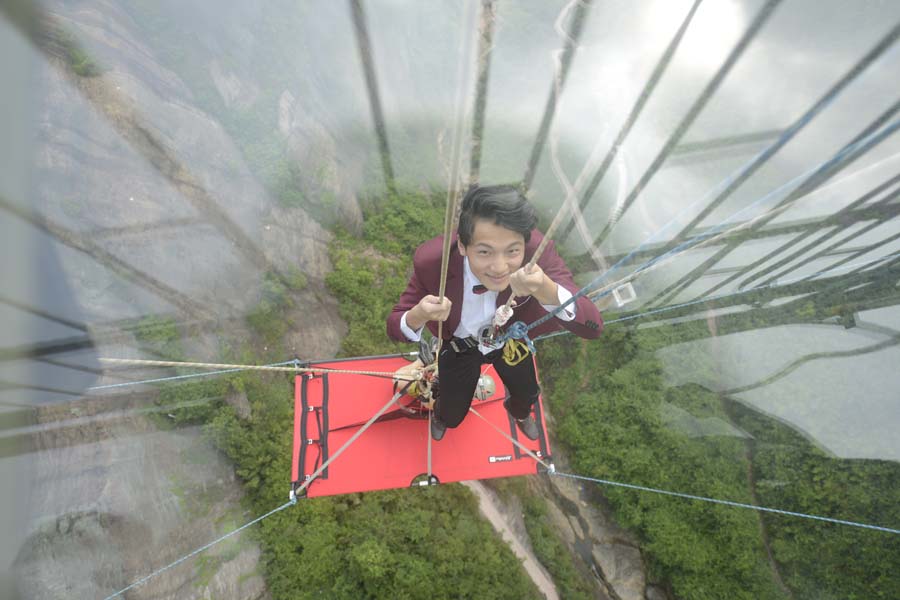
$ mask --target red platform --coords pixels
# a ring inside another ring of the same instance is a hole
[[[326,373],[297,376],[295,380],[295,413],[292,470],[293,489],[297,488],[389,401],[394,393],[392,380],[362,375]],[[337,458],[304,490],[308,498],[362,491],[408,487],[416,478],[427,474],[428,419],[412,418],[395,404]],[[474,413],[470,413],[459,427],[448,430],[441,442],[432,442],[432,473],[441,483],[538,473],[539,464]],[[549,456],[549,446],[545,434],[542,401],[534,409],[541,431],[540,440],[531,441],[520,433],[502,405],[505,389],[491,366],[485,365],[484,372],[494,378],[498,389],[485,401],[475,400],[472,405],[482,416],[542,458]],[[404,358],[392,357],[310,364],[321,368],[392,372],[409,363]]]

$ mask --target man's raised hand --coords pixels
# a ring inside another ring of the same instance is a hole
[[[558,304],[558,297],[557,284],[550,279],[537,264],[530,266],[526,264],[510,276],[510,286],[514,297],[534,296],[541,304],[552,305]]]
[[[524,297],[533,295],[539,291],[544,282],[544,272],[537,264],[530,266],[526,265],[514,272],[510,277],[510,286],[514,297]]]
[[[409,311],[406,316],[407,324],[411,329],[416,330],[420,329],[427,321],[445,321],[449,316],[452,306],[452,302],[445,296],[442,302],[437,296],[431,295],[426,295],[420,300],[418,304]]]

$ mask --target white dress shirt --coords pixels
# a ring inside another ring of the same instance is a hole
[[[489,290],[480,294],[475,294],[472,287],[481,284],[470,268],[468,258],[464,257],[463,303],[460,322],[453,335],[460,338],[472,336],[477,340],[481,331],[486,327],[491,325],[495,314],[498,292]],[[405,312],[400,321],[401,330],[409,341],[417,342],[421,339],[422,328],[414,332],[408,325]],[[548,313],[572,298],[572,293],[562,286],[558,285],[558,297],[559,303],[555,305],[541,305]],[[572,321],[575,317],[575,304],[571,303],[555,317],[563,321]],[[490,352],[494,349],[480,344],[479,348],[484,355]],[[525,301],[534,301],[531,297]]]

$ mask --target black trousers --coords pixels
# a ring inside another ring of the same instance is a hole
[[[439,419],[450,428],[457,427],[467,415],[484,364],[492,363],[497,373],[509,392],[506,408],[514,418],[523,419],[529,415],[533,405],[537,402],[540,391],[531,354],[511,367],[504,361],[502,348],[484,356],[477,347],[458,352],[444,342],[439,357],[439,398],[436,405],[435,411]]]

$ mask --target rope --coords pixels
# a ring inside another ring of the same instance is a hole
[[[526,272],[530,271],[540,258],[550,240],[567,214],[567,209],[574,206],[575,196],[570,194],[563,205],[557,212],[554,219],[540,243],[534,254],[526,266]],[[495,328],[501,327],[512,314],[511,308],[514,301],[514,295],[511,293],[504,306],[497,309],[494,324]],[[447,264],[446,258],[449,253],[449,233],[446,228],[449,219],[445,216],[445,243],[444,250],[445,254],[442,258],[442,273],[440,287],[440,298],[443,302]],[[575,2],[571,2],[560,14],[555,26],[558,33],[574,41],[562,28],[561,23],[563,16],[574,6]],[[556,64],[554,83],[556,97],[560,95],[561,64]],[[442,340],[442,321],[438,326],[438,344],[437,351],[439,356]],[[450,207],[448,193],[448,217]],[[456,182],[454,178],[451,182],[454,186]]]
[[[462,128],[465,114],[463,92],[465,87],[464,83],[468,76],[468,68],[472,44],[472,37],[473,27],[466,27],[457,74],[458,80],[456,104],[456,118],[453,135],[453,149],[451,157],[451,170],[447,196],[443,235],[444,235],[441,266],[441,275],[439,287],[439,302],[443,303],[445,293],[452,232],[455,226],[457,208],[460,193],[459,176],[462,151]],[[438,321],[438,341],[436,351],[436,358],[440,353],[442,343],[443,321]],[[472,4],[470,10],[475,10]]]
[[[660,256],[653,258],[637,268],[631,275],[597,290],[593,290],[589,294],[595,301],[608,293],[613,289],[636,278],[638,274],[646,272],[664,264],[685,253],[711,243],[723,237],[741,229],[752,225],[759,220],[773,217],[793,206],[793,202],[769,210],[746,222],[741,223],[723,231],[719,231],[726,223],[756,205],[772,197],[801,180],[808,181],[815,173],[820,172],[839,159],[862,145],[862,139],[858,144],[847,146],[833,158],[811,169],[729,217],[717,226],[702,234],[686,241]],[[876,141],[891,133],[900,125],[900,120],[877,136],[870,136],[866,141]],[[631,252],[628,256],[621,260],[611,269],[585,287],[592,287],[611,272],[635,252]]]
[[[482,415],[474,408],[470,406],[469,411],[479,417],[509,441],[532,458],[550,471],[553,470],[553,466],[549,463],[543,460],[532,451],[517,440],[513,438]]]
[[[879,262],[900,258],[900,252],[870,260],[832,268],[820,271],[809,276],[797,277],[785,280],[779,283],[775,282],[720,295],[706,297],[674,305],[659,308],[607,321],[607,325],[636,319],[649,315],[667,312],[697,304],[709,302],[750,293],[764,289],[777,289],[805,279],[817,277],[831,272],[866,267]],[[563,330],[536,337],[534,341],[542,340],[572,333],[567,330]]]
[[[580,172],[573,183],[568,180],[559,155],[559,134],[555,132],[550,137],[550,154],[552,170],[558,181],[566,193],[563,207],[567,212],[571,211],[572,221],[568,229],[563,234],[564,238],[572,228],[576,228],[589,254],[599,270],[608,270],[608,263],[593,240],[580,207],[576,201],[585,188],[586,180],[600,159],[600,153],[603,142],[602,138],[598,140]],[[624,193],[627,182],[627,170],[621,161],[616,165],[620,172],[620,181],[617,192],[620,196]],[[547,237],[555,236],[556,219],[547,232]],[[620,204],[621,198],[617,198],[616,207]]]
[[[895,534],[900,534],[900,529],[892,528],[869,524],[780,509],[689,494],[596,478],[560,472],[556,471],[554,474],[564,477],[592,482],[600,484],[665,495],[735,507],[755,510],[759,511],[826,522],[880,531]]]
[[[900,534],[900,529],[896,529],[882,526],[780,509],[678,492],[638,485],[561,472],[557,471],[554,465],[543,460],[528,448],[513,438],[481,414],[475,408],[470,407],[469,411],[479,417],[501,435],[537,462],[546,468],[548,474],[612,486],[676,497],[723,505],[738,508],[749,509],[776,514],[862,528],[896,534]]]
[[[790,208],[794,205],[791,203],[775,208],[753,218],[720,232],[708,238],[709,232],[703,235],[707,239],[702,239],[692,246],[680,248],[678,252],[670,251],[649,261],[630,274],[620,279],[588,293],[587,297],[595,302],[615,289],[632,281],[640,274],[644,274],[658,268],[679,257],[689,251],[693,251],[716,242],[726,236],[732,235],[742,229],[751,227],[757,222],[763,219],[771,219]]]
[[[566,216],[571,203],[574,199],[574,194],[568,194],[564,202],[556,214],[534,254],[530,260],[527,266],[532,267],[537,263],[549,242],[551,238],[555,233],[562,221]]]
[[[530,450],[487,419],[475,409],[470,407],[470,411],[480,418],[513,444],[547,469],[547,473],[573,479],[593,482],[599,484],[612,486],[711,503],[783,515],[885,532],[895,534],[900,534],[899,529],[799,512],[792,511],[690,494],[602,479],[556,471],[553,464],[547,463]]]
[[[553,465],[545,461],[535,454],[534,452],[512,437],[478,412],[475,408],[470,406],[469,411],[476,415],[501,435],[526,454],[544,467],[550,472],[554,471]],[[487,372],[493,367],[489,363],[481,372],[480,377],[484,377]]]
[[[152,578],[174,567],[188,559],[206,550],[224,540],[232,536],[278,512],[296,503],[296,499],[293,499],[288,502],[259,517],[235,530],[224,535],[169,564],[151,573],[109,596],[104,600],[110,600],[125,593],[130,590],[141,585]]]
[[[434,411],[430,410],[428,413],[428,424],[429,426],[427,434],[427,480],[430,484],[432,477],[432,439],[431,430],[432,420],[434,417]]]
[[[166,377],[149,379],[113,384],[89,387],[86,391],[92,391],[138,385],[172,381],[211,376],[236,372],[241,372],[247,370],[247,368],[236,368],[234,369],[227,369],[205,373],[197,373]],[[400,353],[393,355],[384,355],[360,357],[354,357],[359,359],[370,358],[381,358],[409,356],[417,356],[419,352],[410,352],[406,353]],[[271,367],[289,365],[299,365],[301,361],[298,359],[263,365]],[[317,360],[313,361],[302,361],[315,363],[322,362],[327,362],[327,360]]]
[[[227,364],[173,361],[146,360],[140,359],[98,358],[100,362],[112,364],[126,364],[146,366],[187,367],[233,370],[251,370],[281,372],[324,373],[365,375],[389,378],[407,381],[416,381],[421,377],[413,376],[398,375],[394,373],[358,370],[334,369],[294,366],[290,367],[278,366]]]
[[[92,391],[130,386],[143,384],[165,382],[193,378],[211,376],[236,372],[240,372],[246,370],[245,368],[234,368],[208,372],[209,373],[198,373],[158,378],[114,384],[95,386],[87,388],[88,391]],[[264,365],[269,367],[282,366],[290,364],[295,364],[295,360],[281,362]]]
[[[785,184],[727,218],[709,231],[688,240],[662,255],[646,262],[633,272],[630,277],[632,279],[655,264],[673,255],[677,256],[697,246],[697,244],[717,233],[728,221],[764,201],[774,196],[782,190],[802,179],[823,171],[848,155],[867,145],[871,146],[881,141],[900,127],[900,121],[896,121],[880,131],[867,136],[855,143],[847,145],[833,157]],[[589,293],[594,292],[596,287],[623,263],[649,243],[648,239],[607,271],[597,277],[582,288],[567,301],[544,316],[524,327],[526,332],[555,317],[568,306]],[[755,218],[754,221],[764,217],[784,208],[778,207]],[[512,336],[507,332],[497,342],[504,341]],[[747,226],[744,222],[731,229]],[[675,222],[673,218],[663,229]],[[631,279],[623,278],[622,282]]]
[[[690,494],[602,479],[556,471],[554,466],[544,461],[529,449],[510,436],[483,416],[475,409],[470,407],[470,411],[483,420],[504,437],[514,444],[537,462],[544,466],[549,474],[606,485],[676,497],[723,505],[738,508],[742,508],[783,515],[885,532],[895,534],[900,534],[900,529],[828,517],[812,514],[792,511]]]
[[[549,243],[551,237],[555,232],[566,215],[571,204],[574,204],[574,196],[570,194],[566,197],[565,201],[556,214],[553,221],[536,249],[534,254],[524,268],[527,274],[533,268]],[[514,294],[510,293],[509,297],[503,306],[497,308],[493,321],[494,330],[495,332],[507,322],[512,315],[512,306],[514,302]],[[528,340],[530,350],[534,351],[533,347]]]
[[[307,488],[322,472],[354,442],[406,391],[410,384],[406,384],[403,389],[399,391],[327,460],[296,489],[292,491],[288,502],[251,521],[237,529],[220,537],[146,576],[109,596],[104,600],[110,600],[144,583],[150,579],[221,542],[230,537],[282,510],[297,503],[297,495]]]
[[[291,492],[291,497],[296,499],[296,495],[302,492],[338,457],[387,411],[406,391],[411,383],[410,382],[394,394],[392,398],[378,411],[333,454],[314,472],[296,489]]]
[[[457,200],[457,195],[453,193],[453,197],[448,201],[445,214],[443,235],[444,237],[443,242],[441,266],[441,273],[439,287],[439,303],[442,304],[444,299],[448,272],[450,248],[450,243]],[[437,365],[437,358],[440,354],[442,342],[442,337],[443,321],[438,321],[438,339],[436,353],[435,365]]]
[[[567,214],[567,210],[570,206],[570,202],[574,202],[574,196],[567,195],[566,200],[557,212],[552,222],[531,258],[525,267],[526,274],[530,271],[538,261],[549,243],[551,237],[556,231],[563,219]],[[510,314],[506,311],[511,308],[514,301],[514,294],[511,293],[504,306],[497,309],[497,316],[495,320],[495,325],[497,325],[497,319],[500,319],[501,314]],[[504,324],[508,319],[508,315],[500,324]]]
[[[574,201],[574,196],[569,194],[557,211],[544,236],[531,258],[525,266],[525,272],[528,273],[540,259],[550,242],[550,238],[554,236],[562,221],[567,216],[570,203]],[[505,308],[511,308],[514,300],[512,293],[506,301]],[[501,309],[497,309],[498,315]]]
[[[575,205],[577,194],[576,188],[580,188],[585,177],[597,153],[600,143],[595,144],[594,149],[578,176],[575,188],[570,184],[559,161],[558,148],[559,137],[554,130],[550,137],[550,150],[551,164],[554,174],[566,193],[564,201],[559,209],[530,261],[526,267],[531,268],[537,263],[549,242],[571,209],[573,213],[573,218],[577,221],[579,213]],[[556,98],[560,98],[562,93],[562,79],[563,75],[562,54],[556,51],[552,53],[554,63],[553,93]],[[568,12],[572,10],[575,2],[571,2],[560,13],[554,24],[554,28],[559,37],[572,44],[577,44],[577,40],[566,31],[563,25],[563,21]],[[512,294],[507,302],[507,307],[511,306]],[[590,239],[585,239],[585,244],[590,245]]]

